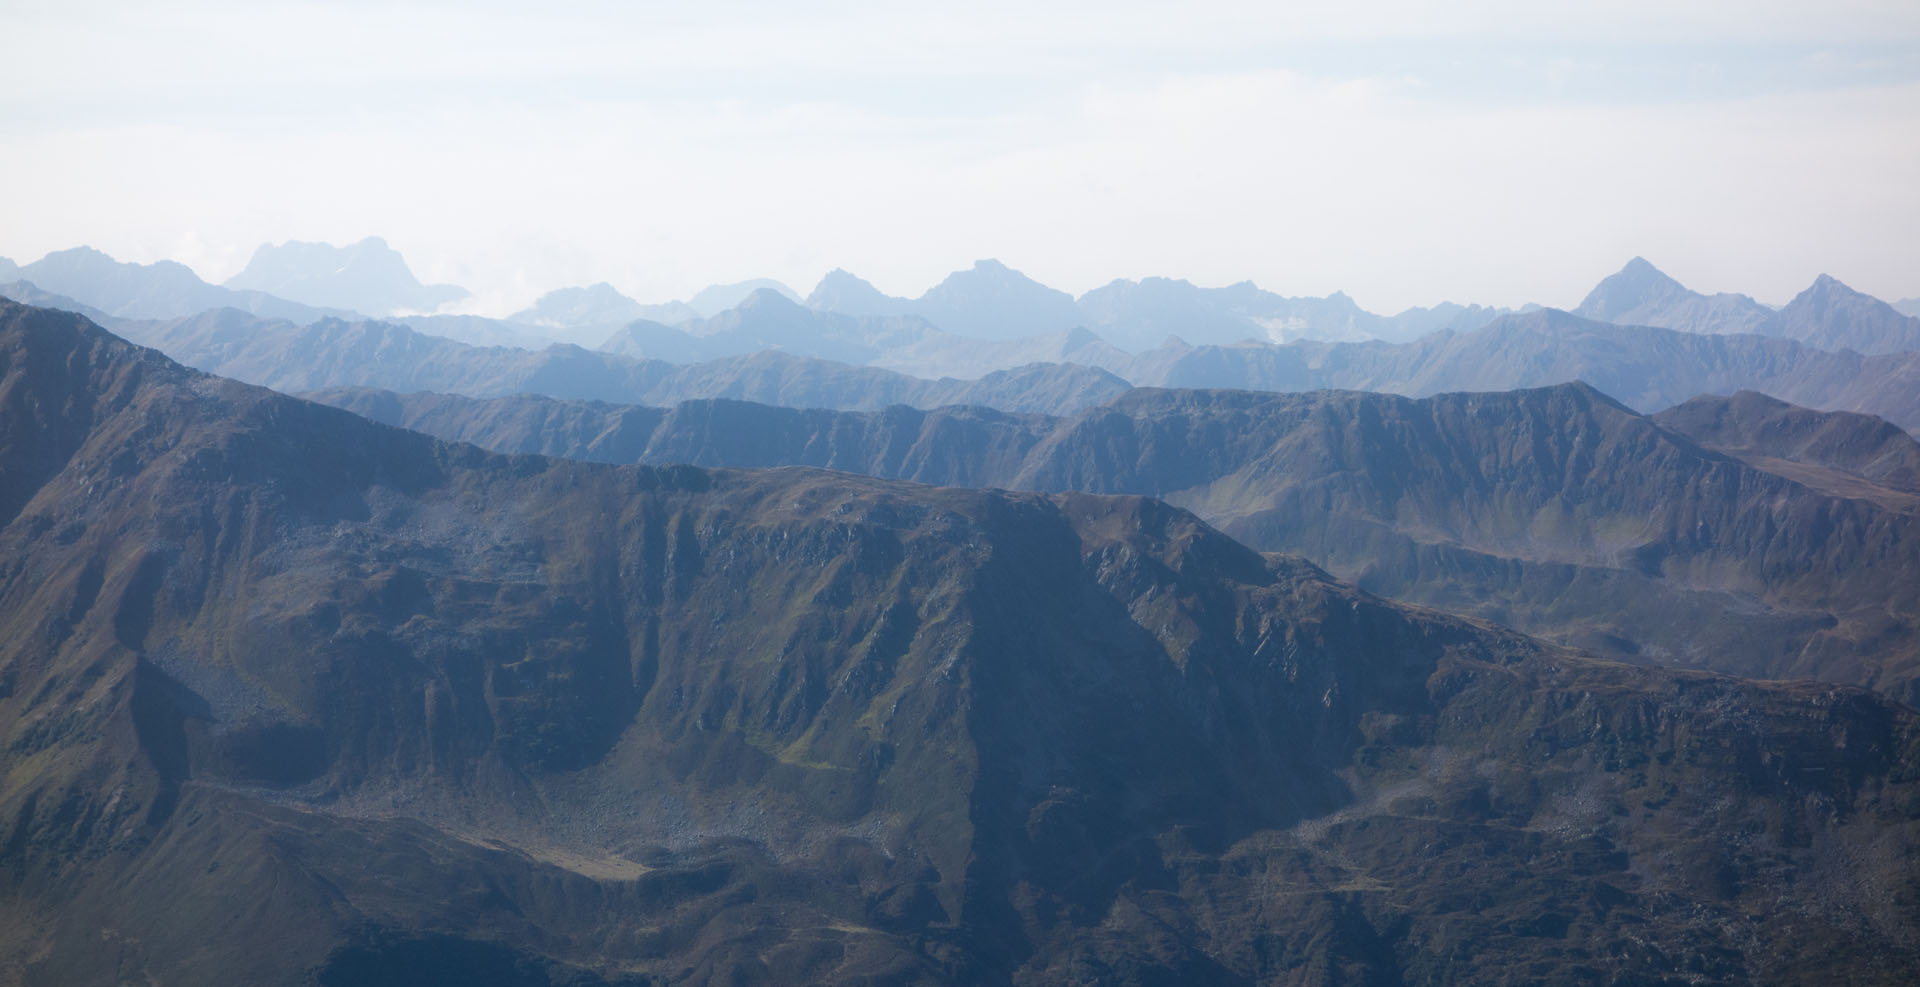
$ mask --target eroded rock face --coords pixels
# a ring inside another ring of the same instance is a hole
[[[491,979],[500,983],[785,982],[1284,982],[1526,979],[1550,968],[1578,977],[1792,979],[1812,973],[1898,982],[1916,961],[1920,724],[1912,711],[1856,689],[1755,683],[1600,662],[1469,621],[1382,602],[1297,561],[1254,553],[1174,506],[1138,497],[938,489],[818,471],[621,467],[482,453],[186,370],[61,313],[0,308],[0,485],[10,498],[0,536],[0,903],[7,979],[364,983]]]
[[[335,390],[315,397],[387,422],[501,450],[609,461],[755,467],[805,465],[936,484],[1165,497],[1255,548],[1302,555],[1373,592],[1483,617],[1611,657],[1769,678],[1806,677],[1871,686],[1909,703],[1920,699],[1920,500],[1913,487],[1920,446],[1897,427],[1866,415],[1802,410],[1747,391],[1734,398],[1702,398],[1649,419],[1588,386],[1576,383],[1521,391],[1412,398],[1359,392],[1273,393],[1140,389],[1068,419],[973,408],[846,413],[779,409],[728,401],[701,401],[660,409],[517,397],[483,401],[444,395]]]

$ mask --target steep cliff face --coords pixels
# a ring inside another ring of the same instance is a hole
[[[600,465],[484,453],[182,369],[68,316],[11,306],[0,312],[0,482],[15,500],[0,537],[0,939],[9,980],[367,983],[934,982],[1281,982],[1525,978],[1549,967],[1592,977],[1775,979],[1822,975],[1896,982],[1920,960],[1920,723],[1912,711],[1854,689],[1763,685],[1598,662],[1490,627],[1371,598],[1298,561],[1256,554],[1178,509],[1148,498],[935,489],[799,468],[752,472]]]
[[[1301,553],[1371,589],[1424,603],[1462,609],[1627,656],[1772,677],[1811,675],[1874,684],[1907,698],[1917,671],[1912,589],[1920,583],[1920,542],[1912,512],[1814,487],[1697,445],[1580,384],[1501,394],[1442,395],[1422,401],[1371,394],[1263,395],[1241,392],[1136,392],[1061,429],[1035,450],[1013,487],[1155,494],[1196,511],[1232,535],[1260,548]]]
[[[1757,395],[1701,399],[1649,419],[1578,383],[1523,391],[1410,398],[1353,392],[1295,394],[1140,389],[1069,419],[1010,415],[972,408],[851,414],[791,411],[729,402],[692,402],[666,411],[522,397],[493,400],[346,390],[316,396],[383,420],[500,449],[614,461],[736,466],[802,464],[939,484],[1150,495],[1174,502],[1258,549],[1299,554],[1377,593],[1479,615],[1615,657],[1767,677],[1810,677],[1873,686],[1909,702],[1919,700],[1920,499],[1899,487],[1920,457],[1910,436],[1876,418],[1793,408]]]

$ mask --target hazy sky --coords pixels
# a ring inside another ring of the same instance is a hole
[[[480,310],[505,311],[552,287],[606,280],[646,302],[687,296],[705,284],[770,275],[806,292],[826,269],[844,266],[893,294],[916,295],[949,271],[990,256],[1075,294],[1115,278],[1164,274],[1214,286],[1248,278],[1284,294],[1348,293],[1381,312],[1441,301],[1574,305],[1592,283],[1638,253],[1700,291],[1733,290],[1782,303],[1823,271],[1886,299],[1920,295],[1920,2],[1537,2],[1133,3],[577,4],[535,14],[530,4],[0,2],[0,255],[22,262],[84,242],[127,260],[181,259],[213,282],[233,275],[262,241],[389,239],[424,279],[456,281],[478,293]]]

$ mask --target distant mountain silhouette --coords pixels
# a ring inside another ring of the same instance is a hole
[[[553,329],[595,328],[607,331],[637,320],[650,318],[650,308],[621,293],[605,281],[590,286],[558,289],[541,296],[534,305],[511,316],[511,320]],[[666,321],[672,322],[697,316],[691,309],[679,304]]]
[[[139,342],[157,347],[191,366],[291,393],[340,386],[370,386],[402,391],[426,390],[489,396],[526,392],[570,398],[665,404],[701,397],[733,397],[778,405],[862,409],[902,404],[930,407],[956,403],[978,403],[1021,410],[1063,412],[1099,403],[1128,388],[1126,382],[1094,367],[1050,365],[1001,371],[976,379],[919,379],[879,369],[764,351],[686,365],[627,357],[560,344],[537,350],[471,346],[381,321],[323,320],[308,326],[259,319],[231,310],[219,310],[184,320],[123,326]]]
[[[350,313],[319,308],[256,291],[234,290],[207,284],[185,266],[168,260],[146,265],[118,262],[104,253],[84,246],[53,253],[18,269],[18,277],[49,293],[66,296],[119,319],[171,319],[225,306],[267,317],[303,322]]]
[[[290,241],[280,244],[264,244],[257,248],[245,269],[224,283],[230,289],[259,291],[313,306],[383,316],[404,313],[430,313],[443,305],[469,296],[466,289],[451,285],[423,285],[415,277],[400,254],[379,237],[370,237],[342,248],[324,243]]]
[[[709,286],[694,295],[686,304],[699,317],[710,318],[742,304],[758,292],[768,291],[796,303],[801,300],[794,291],[778,281],[764,278],[756,278],[736,283]],[[658,314],[649,314],[643,317],[658,318]]]
[[[1341,292],[1324,298],[1285,298],[1244,282],[1224,288],[1203,289],[1181,280],[1149,277],[1140,281],[1117,280],[1075,299],[1037,283],[995,261],[979,261],[972,270],[955,273],[917,300],[886,296],[862,280],[840,269],[830,273],[807,299],[808,307],[847,315],[914,314],[951,335],[997,342],[1051,338],[1075,328],[1091,329],[1112,345],[1135,352],[1158,346],[1172,336],[1189,343],[1230,343],[1246,340],[1413,338],[1442,328],[1469,329],[1483,325],[1501,312],[1477,306],[1445,304],[1431,309],[1415,308],[1389,318],[1366,312]]]
[[[951,334],[991,340],[1001,340],[1063,332],[1081,325],[1080,313],[1071,295],[1045,286],[995,260],[978,260],[971,269],[954,272],[914,301],[911,311]]]
[[[0,730],[0,915],[25,982],[623,984],[682,982],[1060,983],[1531,982],[1556,973],[1588,981],[1906,983],[1920,960],[1920,863],[1920,712],[1859,690],[1825,684],[1761,683],[1599,661],[1480,623],[1380,601],[1294,559],[1261,555],[1152,498],[953,490],[805,469],[742,471],[604,465],[487,454],[183,368],[66,314],[0,303]]]
[[[1852,289],[1830,276],[1822,275],[1812,285],[1781,309],[1763,331],[1801,341],[1818,348],[1830,350],[1848,349],[1867,354],[1888,354],[1920,350],[1920,318],[1902,314],[1886,303]]]
[[[513,315],[512,320],[546,328],[565,341],[595,345],[620,328],[635,322],[646,322],[668,327],[713,317],[746,303],[754,294],[765,290],[797,303],[798,298],[788,287],[769,279],[754,279],[734,284],[711,286],[696,294],[692,300],[642,305],[604,282],[585,287],[562,288],[543,295],[534,305]]]
[[[1641,412],[1655,412],[1701,394],[1757,390],[1807,407],[1872,413],[1908,428],[1920,426],[1920,352],[1873,355],[1818,350],[1792,340],[1744,334],[1710,334],[1599,322],[1548,309],[1500,317],[1482,329],[1463,333],[1441,332],[1404,344],[1298,342],[1286,345],[1166,346],[1104,367],[1139,386],[1297,391],[1331,388],[1378,391],[1419,397],[1450,391],[1495,391],[1583,380]]]
[[[1617,273],[1602,281],[1574,313],[1583,317],[1622,324],[1646,325],[1705,333],[1752,333],[1787,338],[1824,350],[1850,349],[1870,356],[1920,350],[1920,320],[1870,296],[1856,292],[1826,274],[1777,312],[1741,294],[1702,295],[1687,289],[1638,256]]]
[[[885,295],[868,282],[842,269],[837,268],[824,276],[805,300],[806,307],[818,310],[853,316],[891,316],[908,314],[913,303],[909,300]]]
[[[1600,282],[1573,313],[1581,317],[1614,323],[1652,326],[1697,332],[1730,333],[1760,332],[1774,311],[1744,295],[1725,293],[1709,296],[1690,291],[1639,256],[1634,258],[1622,270]]]

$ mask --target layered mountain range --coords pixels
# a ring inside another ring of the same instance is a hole
[[[1297,343],[1199,347],[1176,343],[1132,357],[1081,331],[1038,342],[1052,348],[1011,343],[1005,355],[1037,358],[973,379],[930,379],[867,366],[744,346],[733,356],[688,365],[562,345],[539,350],[472,346],[386,322],[325,320],[304,326],[228,310],[167,322],[116,322],[116,330],[194,367],[289,392],[356,386],[489,397],[519,393],[653,405],[720,396],[795,407],[871,410],[901,403],[925,409],[960,403],[1065,416],[1106,401],[1134,385],[1289,392],[1322,389],[1370,390],[1418,397],[1453,391],[1525,388],[1584,380],[1642,413],[1657,411],[1705,393],[1757,390],[1805,407],[1872,414],[1908,428],[1920,427],[1920,354],[1873,355],[1815,350],[1793,341],[1745,334],[1706,334],[1595,322],[1553,310],[1506,316],[1472,333],[1435,333],[1412,343]],[[844,352],[865,345],[853,331],[874,323],[844,322],[765,294],[707,323],[746,340],[768,338],[763,316],[796,315],[815,331],[850,329],[835,344]],[[948,345],[938,336],[921,338],[929,349]],[[891,320],[884,332],[915,332]]]
[[[1297,559],[1259,553],[1156,498],[938,488],[801,468],[748,471],[614,465],[485,453],[185,368],[70,314],[0,303],[0,729],[0,973],[25,982],[601,983],[858,981],[1163,983],[1489,981],[1907,981],[1920,953],[1920,713],[1860,689],[1757,681],[1602,661],[1474,621],[1381,601]],[[1122,440],[1145,407],[1173,401],[1192,422],[1251,396],[1147,394],[1080,422],[1088,455]],[[1206,474],[1192,429],[1158,440],[1169,464]],[[1400,409],[1406,424],[1490,411],[1464,398]],[[1612,407],[1590,391],[1560,391],[1527,400]],[[1710,482],[1748,481],[1728,456]]]
[[[1286,299],[1245,284],[1211,290],[1165,279],[1113,283],[1075,300],[990,261],[956,274],[919,299],[890,298],[845,271],[830,274],[803,305],[770,281],[718,286],[682,303],[648,309],[603,285],[547,299],[516,321],[457,315],[412,315],[385,322],[333,315],[267,295],[205,285],[179,265],[121,265],[84,249],[58,254],[21,270],[85,295],[69,297],[27,280],[0,286],[0,295],[83,312],[196,367],[287,390],[363,386],[494,396],[522,392],[655,405],[711,396],[843,409],[983,403],[1014,410],[1066,415],[1109,399],[1127,385],[1275,390],[1360,389],[1424,396],[1456,390],[1495,390],[1585,380],[1637,410],[1651,413],[1701,394],[1753,389],[1808,408],[1869,413],[1909,428],[1920,427],[1920,357],[1912,356],[1920,322],[1826,277],[1777,311],[1737,295],[1698,296],[1638,258],[1594,289],[1575,315],[1546,309],[1513,314],[1453,305],[1401,314],[1390,327],[1343,297]],[[286,267],[316,285],[368,266],[425,291],[386,244],[374,239],[351,248],[264,250],[255,280]],[[1290,335],[1408,335],[1446,325],[1409,342],[1271,339]],[[234,307],[170,318],[134,318],[202,302]],[[600,350],[541,342],[570,332]],[[1133,353],[1107,337],[1139,342],[1157,334],[1161,342]],[[260,315],[294,305],[286,319]]]
[[[941,485],[1152,495],[1188,509],[1252,547],[1301,555],[1362,587],[1401,599],[1471,613],[1621,659],[1700,667],[1757,677],[1814,677],[1875,687],[1911,703],[1920,695],[1920,442],[1883,420],[1855,414],[1810,412],[1747,391],[1731,398],[1699,398],[1649,419],[1579,383],[1532,390],[1410,398],[1358,392],[1290,394],[1139,389],[1065,419],[968,408],[838,413],[705,400],[662,409],[515,397],[490,400],[345,388],[310,395],[377,420],[495,449],[610,462],[746,467],[806,465]]]
[[[88,248],[59,252],[22,268],[0,258],[0,284],[19,280],[119,318],[172,319],[223,306],[304,323],[327,317],[392,316],[419,330],[475,344],[538,347],[554,341],[610,348],[683,363],[736,355],[744,344],[840,360],[849,356],[812,348],[875,335],[897,337],[860,355],[861,361],[924,376],[975,376],[1014,364],[968,355],[968,345],[995,344],[1024,352],[1075,331],[1089,332],[1124,355],[1160,347],[1171,339],[1195,346],[1297,341],[1409,341],[1440,330],[1464,332],[1483,327],[1509,310],[1450,303],[1384,316],[1368,313],[1339,291],[1324,298],[1281,296],[1246,282],[1216,289],[1162,277],[1114,281],[1076,299],[991,259],[954,273],[916,299],[888,296],[843,269],[828,273],[805,300],[777,281],[758,279],[708,287],[687,300],[644,305],[605,283],[556,290],[506,319],[434,314],[436,308],[466,296],[462,287],[420,284],[398,253],[377,237],[346,247],[296,242],[261,246],[247,268],[221,288],[204,283],[179,264],[125,265]],[[1739,294],[1700,295],[1637,257],[1592,290],[1574,313],[1598,321],[1715,333],[1752,333],[1790,338],[1820,349],[1880,354],[1920,349],[1920,319],[1825,277],[1778,311]],[[703,323],[751,302],[762,291],[843,324],[824,335],[791,312],[758,312],[757,340]],[[920,336],[937,337],[938,343],[913,349]],[[873,319],[881,326],[843,328]]]

